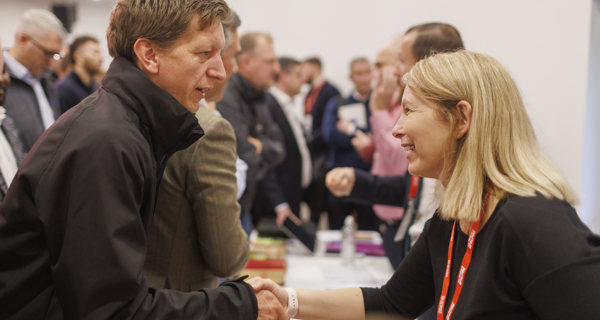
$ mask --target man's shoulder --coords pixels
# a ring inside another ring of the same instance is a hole
[[[327,81],[323,84],[322,92],[330,94],[335,94],[339,95],[340,93],[339,89],[333,84],[331,82]]]
[[[60,79],[55,82],[54,86],[58,91],[65,90],[71,90],[72,88],[80,86],[78,82],[76,81],[74,77],[74,73],[69,73],[69,74]]]
[[[231,125],[228,120],[216,114],[212,111],[204,107],[200,107],[200,109],[195,113],[198,122],[205,132],[206,135],[212,128],[219,127],[219,128],[224,127],[231,128]]]
[[[226,86],[223,93],[223,97],[217,104],[218,109],[224,108],[229,109],[235,109],[240,108],[241,105],[245,103],[242,96],[241,88],[238,86],[229,82]]]

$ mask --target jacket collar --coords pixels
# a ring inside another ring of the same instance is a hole
[[[240,89],[239,91],[246,102],[253,103],[257,101],[261,101],[265,99],[265,90],[258,90],[245,78],[241,74],[237,73],[230,77],[230,82],[231,82]]]
[[[204,133],[195,116],[182,105],[172,96],[152,82],[143,72],[127,59],[119,57],[113,60],[102,82],[102,87],[124,101],[125,107],[130,109],[137,114],[140,119],[141,124],[149,130],[156,159],[159,160],[171,153],[185,148],[201,137]]]

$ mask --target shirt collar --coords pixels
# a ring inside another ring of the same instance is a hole
[[[25,80],[33,78],[39,80],[39,77],[33,76],[25,66],[24,66],[18,61],[9,54],[8,51],[4,51],[3,54],[5,62],[12,76],[16,78],[21,80]]]
[[[323,74],[320,74],[318,77],[313,80],[312,87],[315,88],[316,88],[325,83],[327,80]]]
[[[293,98],[288,95],[276,86],[272,86],[269,90],[269,91],[282,106],[287,105],[293,103]]]
[[[360,102],[364,102],[368,101],[370,92],[363,96],[358,91],[354,90],[353,89],[351,96],[356,100]]]

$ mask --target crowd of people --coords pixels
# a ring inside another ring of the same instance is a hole
[[[272,35],[262,32],[237,33],[243,20],[222,0],[118,0],[112,10],[106,35],[112,62],[104,73],[98,38],[74,34],[72,42],[61,22],[49,10],[29,9],[17,21],[14,46],[0,54],[0,201],[0,319],[29,319],[361,319],[385,315],[400,319],[593,319],[600,311],[596,302],[600,279],[600,237],[586,228],[575,212],[576,197],[562,176],[540,150],[516,84],[502,65],[490,56],[465,50],[459,30],[446,23],[428,22],[411,27],[381,46],[374,61],[362,56],[349,61],[349,77],[355,87],[346,97],[326,78],[320,57],[277,56]],[[283,288],[266,278],[246,279],[241,273],[249,258],[249,234],[265,221],[319,224],[330,229],[340,229],[349,214],[361,229],[380,232],[385,252],[396,272],[381,288],[350,288],[325,291]]]

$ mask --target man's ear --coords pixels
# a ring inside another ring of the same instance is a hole
[[[238,55],[237,59],[238,69],[238,73],[241,69],[245,69],[249,63],[250,57],[248,54],[249,53],[243,53]]]
[[[470,127],[472,116],[472,107],[470,103],[464,100],[462,100],[457,103],[458,118],[455,133],[456,131],[456,140],[461,139],[468,131]]]
[[[29,38],[30,37],[26,34],[24,33],[20,33],[16,36],[16,40],[14,40],[18,43],[22,43],[26,42]]]
[[[139,68],[145,73],[155,74],[158,73],[159,67],[159,63],[157,55],[157,49],[156,45],[149,40],[145,38],[138,38],[134,44],[133,49],[134,53],[136,57],[136,63]]]

